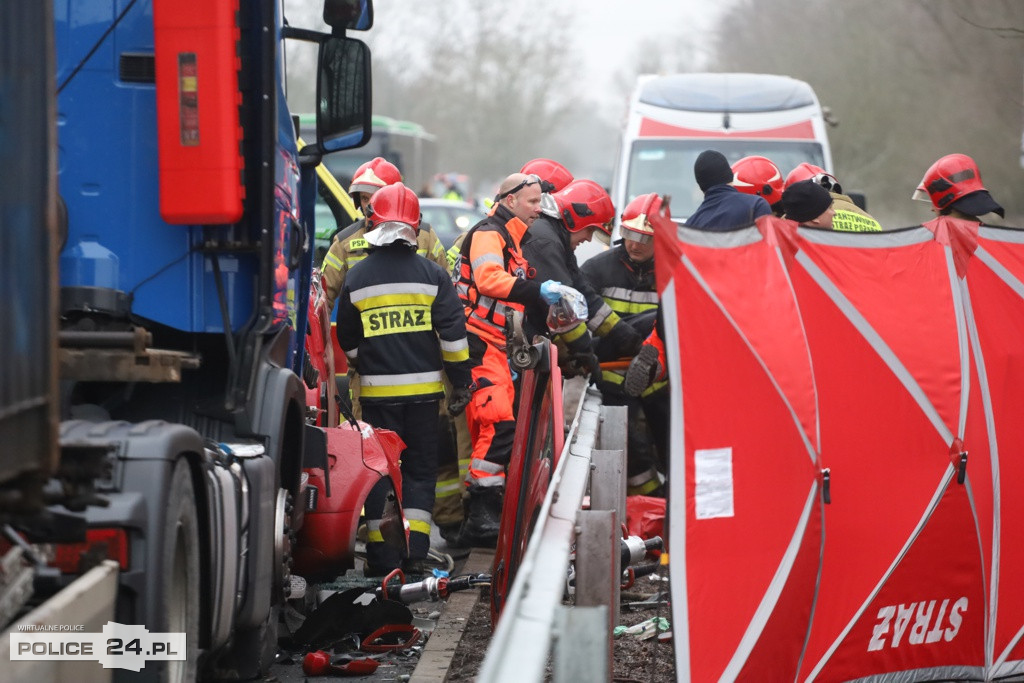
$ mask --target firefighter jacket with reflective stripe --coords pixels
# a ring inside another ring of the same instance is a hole
[[[533,224],[523,243],[524,254],[535,270],[535,279],[539,282],[554,280],[574,288],[585,297],[588,307],[588,320],[569,331],[555,336],[556,340],[565,344],[572,353],[588,351],[592,344],[591,335],[605,335],[620,321],[619,317],[588,282],[581,272],[571,245],[569,232],[558,219],[542,214]],[[546,324],[548,305],[542,303],[528,307],[526,313],[526,327],[527,339],[537,335],[551,336]]]
[[[607,305],[621,317],[628,320],[632,316],[656,309],[658,304],[653,258],[641,264],[633,261],[623,245],[620,244],[591,258],[581,266],[581,270],[587,281],[603,298]]]
[[[463,241],[458,260],[457,289],[464,306],[468,327],[486,341],[504,348],[506,318],[512,309],[522,311],[525,305],[542,301],[540,294],[540,282],[528,279],[531,268],[521,253],[520,242],[529,227],[504,206],[500,204],[493,213],[471,228]]]
[[[339,233],[324,259],[322,267],[322,282],[329,309],[333,315],[335,303],[349,270],[357,263],[365,259],[372,245],[365,240],[366,226],[365,219],[359,219]],[[437,263],[449,271],[447,260],[442,243],[428,223],[422,223],[417,238],[417,253]]]
[[[341,291],[337,326],[339,344],[361,376],[360,402],[399,403],[438,399],[443,396],[442,368],[454,387],[467,387],[470,382],[469,356],[464,313],[447,271],[433,262],[418,256],[409,245],[398,243],[370,250],[367,256],[350,270]]]
[[[641,263],[632,260],[622,243],[589,259],[581,267],[581,271],[591,286],[598,290],[608,305],[625,321],[646,336],[650,333],[657,313],[659,299],[656,286],[653,258]],[[620,393],[625,371],[621,369],[603,369],[602,382],[598,384],[600,391]],[[612,360],[627,355],[622,349],[599,344],[595,348],[600,361]],[[664,381],[648,387],[645,395],[666,386]]]

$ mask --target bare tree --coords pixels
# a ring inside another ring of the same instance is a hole
[[[795,0],[741,0],[721,19],[714,66],[722,70],[746,70],[786,74],[808,81],[841,122],[831,133],[836,172],[846,187],[865,190],[871,211],[887,225],[911,224],[931,217],[926,207],[908,200],[930,163],[947,153],[960,152],[973,155],[992,194],[1008,209],[1008,223],[1024,224],[1024,201],[1016,190],[1024,180],[1020,165],[1024,68],[1024,4],[1014,0],[992,0],[984,3],[965,0],[921,0],[886,4],[871,0],[830,0],[813,3]]]
[[[417,121],[439,137],[442,165],[482,180],[497,181],[533,157],[542,155],[554,142],[578,93],[569,20],[557,5],[528,0],[513,4],[499,4],[482,0],[425,0],[396,9],[389,18],[393,33],[374,37],[375,111]]]

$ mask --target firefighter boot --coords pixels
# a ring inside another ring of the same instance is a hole
[[[469,496],[467,514],[460,535],[459,542],[463,545],[492,548],[496,547],[500,524],[504,486],[481,486],[470,484],[468,491]]]
[[[651,345],[645,344],[631,362],[624,377],[623,390],[627,396],[636,397],[641,395],[657,378],[663,372],[658,359],[658,349]]]

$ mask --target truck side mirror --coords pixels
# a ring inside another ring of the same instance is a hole
[[[369,30],[373,24],[373,5],[372,0],[324,0],[323,21],[334,29],[361,30]]]
[[[359,147],[369,141],[371,133],[372,114],[370,50],[366,44],[356,39],[332,35],[321,42],[319,54],[317,97],[317,138],[324,153]]]

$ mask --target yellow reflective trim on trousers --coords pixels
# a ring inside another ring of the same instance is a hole
[[[656,479],[651,479],[641,485],[628,487],[627,491],[628,495],[645,495],[657,489],[661,484]]]
[[[443,383],[439,381],[437,382],[420,383],[404,385],[395,385],[373,386],[361,385],[360,390],[360,395],[365,398],[380,398],[397,397],[433,394],[443,392]]]
[[[376,542],[383,543],[384,539],[381,531],[378,529],[376,530],[368,530],[368,534],[367,539],[368,542]]]
[[[441,496],[443,494],[450,494],[452,491],[461,493],[462,478],[452,478],[454,479],[439,480],[436,482],[435,489],[436,496]]]
[[[430,522],[418,520],[408,520],[410,532],[415,532],[424,534],[430,536],[431,526]]]
[[[425,331],[431,331],[433,327],[430,306],[408,305],[404,306],[391,306],[360,311],[364,337],[372,337],[390,334]]]
[[[621,385],[625,379],[623,375],[611,370],[602,370],[602,381],[612,384]],[[641,397],[645,397],[667,386],[668,382],[664,380],[652,384],[641,393]]]
[[[469,360],[469,351],[467,347],[458,351],[450,352],[442,350],[442,360],[446,362],[459,362]]]
[[[610,299],[604,299],[611,309],[621,315],[632,315],[642,313],[657,308],[657,303],[649,303],[633,302]]]
[[[641,397],[645,397],[665,387],[669,383],[666,381],[660,381],[654,383],[641,393]]]

